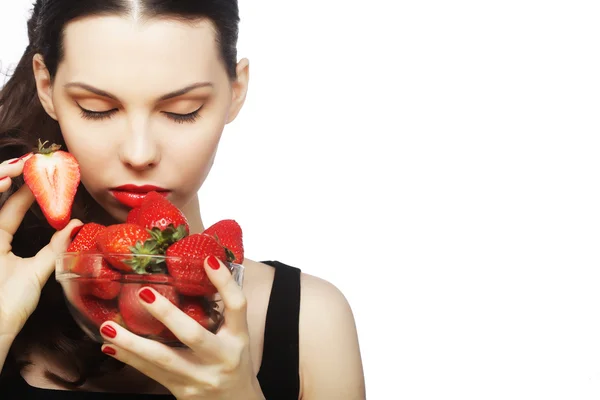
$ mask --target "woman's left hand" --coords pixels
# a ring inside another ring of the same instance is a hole
[[[173,348],[153,340],[142,338],[113,322],[106,322],[101,327],[101,333],[108,343],[103,345],[102,351],[133,367],[165,387],[179,400],[196,399],[264,399],[261,389],[252,367],[249,346],[249,337],[246,313],[246,298],[226,266],[215,258],[211,263],[220,267],[215,270],[209,264],[210,257],[204,261],[204,266],[210,279],[219,292],[225,307],[223,324],[216,335],[210,332],[156,291],[147,287],[140,290],[145,296],[140,297],[141,302],[152,315],[159,320],[184,344],[190,348]]]

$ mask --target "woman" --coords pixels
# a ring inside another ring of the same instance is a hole
[[[185,351],[173,349],[151,340],[142,339],[112,321],[102,325],[103,345],[93,342],[76,326],[66,309],[60,288],[53,277],[54,259],[69,246],[71,234],[88,220],[111,225],[125,220],[129,208],[112,195],[111,189],[127,184],[160,186],[169,192],[168,199],[185,212],[192,233],[204,231],[197,193],[210,171],[224,126],[235,119],[243,105],[248,85],[249,68],[247,59],[237,62],[238,9],[236,0],[37,0],[28,24],[29,44],[14,73],[1,92],[0,108],[0,169],[2,200],[0,215],[0,392],[2,398],[50,398],[55,399],[112,398],[243,399],[364,399],[364,381],[353,314],[342,294],[333,285],[279,262],[260,262],[244,259],[245,279],[242,291],[220,263],[204,266],[222,295],[228,311],[226,323],[216,336],[211,334],[157,293],[145,306],[191,348]],[[39,138],[64,145],[79,161],[82,181],[73,210],[74,219],[62,231],[54,232],[44,219],[22,177],[24,158]]]

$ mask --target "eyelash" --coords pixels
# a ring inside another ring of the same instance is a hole
[[[79,105],[78,105],[81,110],[81,114],[82,118],[92,120],[102,120],[111,118],[118,110],[117,108],[106,111],[99,112],[85,109]],[[179,114],[167,112],[163,112],[166,116],[172,120],[177,123],[183,123],[187,122],[192,123],[196,121],[199,116],[199,113],[202,108],[201,105],[198,109],[188,114]]]

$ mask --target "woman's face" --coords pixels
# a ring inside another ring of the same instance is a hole
[[[208,21],[187,23],[170,20],[152,20],[143,22],[123,17],[91,17],[71,22],[64,30],[64,58],[58,67],[54,81],[50,82],[40,57],[34,64],[39,96],[48,114],[58,121],[69,150],[80,162],[82,183],[97,202],[118,220],[124,220],[129,209],[141,200],[135,191],[146,192],[152,188],[142,186],[151,185],[167,192],[170,200],[181,209],[194,197],[210,171],[224,126],[235,118],[244,101],[247,84],[247,60],[238,63],[238,81],[231,82],[219,55],[212,24]]]

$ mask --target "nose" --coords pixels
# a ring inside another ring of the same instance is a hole
[[[141,126],[136,129],[132,129],[123,142],[120,151],[120,159],[128,167],[136,171],[144,171],[156,167],[160,160],[160,154],[159,147],[157,142],[147,128]]]

